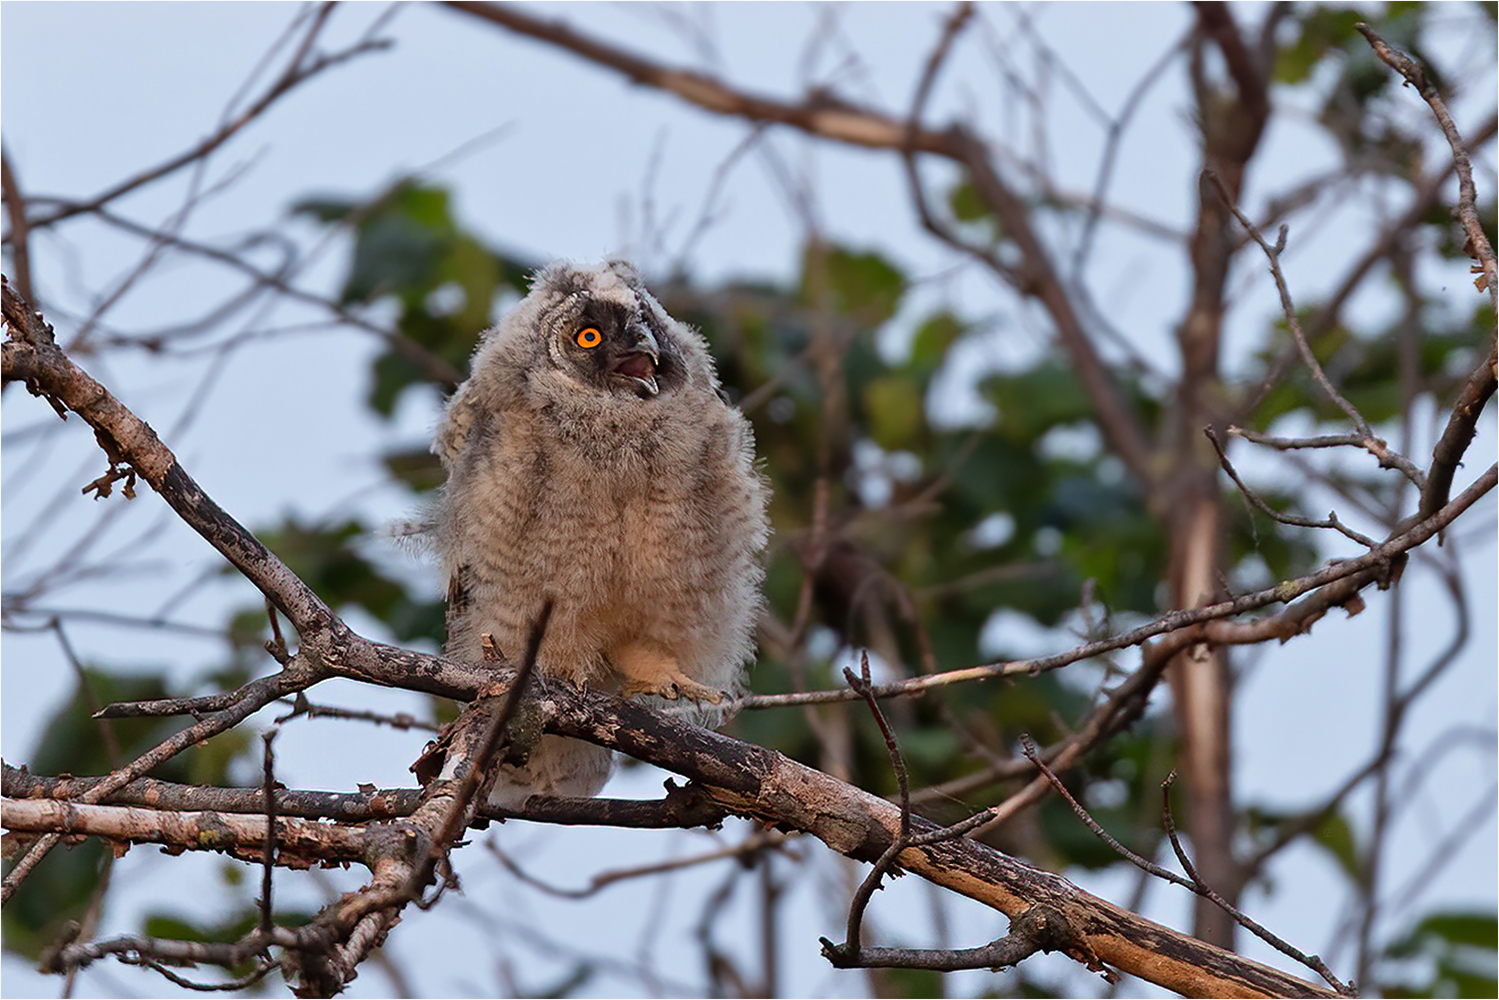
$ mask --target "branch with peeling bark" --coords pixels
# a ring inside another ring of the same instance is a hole
[[[260,935],[258,947],[280,946],[284,963],[314,992],[337,991],[438,867],[445,845],[473,819],[474,772],[493,750],[485,726],[511,675],[373,643],[354,634],[252,535],[204,496],[152,432],[49,342],[40,319],[6,287],[6,319],[20,338],[4,345],[4,374],[85,418],[112,447],[111,459],[128,465],[251,579],[297,627],[302,647],[277,673],[200,704],[168,703],[147,706],[138,714],[208,711],[194,726],[67,801],[6,802],[6,823],[18,829],[95,833],[115,840],[172,841],[260,857],[268,828],[266,818],[182,811],[171,821],[134,806],[100,806],[157,764],[202,738],[223,731],[265,705],[337,675],[474,701],[446,752],[452,773],[427,785],[408,818],[365,825],[357,840],[302,840],[299,819],[279,809],[275,824],[279,862],[362,860],[375,874],[369,887],[329,908],[290,937]],[[671,719],[619,700],[556,686],[534,699],[547,730],[608,746],[688,777],[714,807],[811,834],[848,856],[874,862],[897,843],[904,824],[910,831],[891,863],[1018,917],[1039,906],[1047,907],[1048,941],[1088,962],[1111,966],[1188,994],[1316,994],[1312,986],[1167,930],[970,839],[955,838],[906,810],[773,753]],[[1113,649],[1160,635],[1158,658],[1190,642],[1212,641],[1211,628],[1244,611],[1349,581],[1375,582],[1394,557],[1428,538],[1494,485],[1494,470],[1429,520],[1362,557],[1261,595],[1181,614],[1108,642]],[[1017,664],[955,675],[948,682],[1002,676]],[[868,696],[916,692],[915,684],[866,692]]]
[[[1178,327],[1184,374],[1157,446],[1144,428],[1144,420],[1100,358],[1096,338],[1076,313],[1079,296],[1063,282],[1035,225],[1033,206],[1011,183],[993,149],[965,127],[932,127],[922,120],[938,76],[973,15],[969,4],[954,4],[928,57],[905,119],[817,92],[789,100],[750,93],[708,73],[679,70],[558,21],[543,20],[512,4],[449,3],[452,8],[614,71],[712,114],[737,118],[760,128],[777,125],[834,142],[897,152],[902,155],[915,212],[927,232],[984,267],[1018,294],[1041,303],[1093,407],[1100,433],[1149,497],[1150,509],[1172,532],[1172,606],[1187,609],[1217,593],[1223,525],[1217,465],[1196,432],[1205,423],[1224,428],[1218,359],[1230,261],[1241,245],[1231,232],[1232,221],[1210,183],[1202,184],[1198,222],[1191,244],[1194,284],[1190,309]],[[1256,40],[1243,32],[1229,7],[1195,4],[1197,25],[1189,44],[1207,170],[1224,179],[1233,202],[1271,114],[1270,69],[1285,5],[1273,8]],[[1194,797],[1193,823],[1216,823],[1193,830],[1195,838],[1214,845],[1203,853],[1204,864],[1231,895],[1237,879],[1231,854],[1227,671],[1217,659],[1173,671]],[[1331,607],[1360,608],[1359,590],[1398,578],[1402,562],[1398,554],[1353,568],[1337,583],[1323,578],[1299,605],[1258,622],[1227,621],[1220,601],[1206,618],[1153,623],[1157,636],[1185,627],[1211,646],[1287,639],[1304,631]],[[1402,528],[1428,522],[1446,503],[1455,456],[1464,453],[1487,392],[1477,385],[1449,424],[1451,447],[1430,469],[1429,478],[1373,434],[1354,412],[1359,445],[1412,479],[1422,491],[1421,509]],[[956,165],[1005,234],[1004,254],[964,236],[932,207],[917,165],[934,157]],[[1437,198],[1443,172],[1423,186],[1403,221],[1388,228],[1313,324],[1312,333],[1335,320],[1341,303],[1395,244],[1394,234],[1408,228]],[[1067,653],[1064,662],[988,665],[878,688],[881,697],[1034,669],[1052,669],[1085,657]],[[1459,211],[1466,224],[1475,217],[1463,146],[1439,98],[1422,89],[1452,143],[1462,190]],[[743,708],[853,699],[853,692],[841,690],[746,698]],[[1346,403],[1320,371],[1304,337],[1298,335],[1296,355],[1307,361],[1332,399]],[[1492,254],[1481,234],[1467,228],[1493,296]],[[1364,546],[1381,548],[1333,517],[1310,525],[1335,528]],[[1244,413],[1250,412],[1286,369],[1276,364]],[[1228,76],[1222,85],[1211,84],[1211,55],[1220,55]]]

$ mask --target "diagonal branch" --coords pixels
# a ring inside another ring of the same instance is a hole
[[[904,123],[879,112],[849,104],[822,93],[802,106],[739,91],[698,72],[668,68],[624,49],[574,30],[562,21],[547,21],[528,15],[515,5],[453,0],[443,5],[577,55],[586,61],[618,71],[632,82],[668,92],[706,111],[762,123],[787,125],[823,138],[871,148],[900,149],[906,143]],[[922,132],[911,141],[916,149],[951,156],[953,136],[949,133]]]
[[[1405,54],[1391,48],[1366,23],[1360,22],[1355,26],[1363,34],[1378,57],[1402,75],[1420,94],[1430,107],[1452,150],[1454,164],[1459,180],[1459,196],[1456,214],[1467,236],[1466,252],[1478,262],[1475,268],[1483,275],[1477,284],[1480,290],[1488,290],[1492,308],[1499,314],[1499,280],[1496,276],[1496,257],[1477,213],[1477,194],[1472,175],[1471,161],[1465,145],[1438,87],[1419,65]]]
[[[1057,338],[1074,363],[1079,377],[1099,411],[1099,429],[1139,483],[1152,483],[1150,449],[1136,413],[1128,406],[1076,312],[1045,247],[1033,228],[1028,204],[1008,186],[993,167],[985,144],[958,126],[940,132],[919,127],[920,104],[906,121],[820,93],[799,104],[744,93],[704,74],[670,68],[574,30],[564,23],[533,18],[515,5],[451,1],[446,6],[572,53],[590,62],[616,70],[635,83],[663,90],[707,111],[760,124],[781,124],[817,137],[863,147],[941,156],[969,172],[978,196],[994,211],[1025,264],[1016,270],[1000,264],[992,255],[977,257],[1023,296],[1037,298],[1056,326]],[[960,6],[929,67],[934,75],[962,19]],[[957,243],[958,250],[971,254],[972,248]]]
[[[302,83],[327,70],[369,52],[385,50],[393,45],[392,40],[366,37],[346,49],[330,54],[321,54],[309,59],[313,44],[333,9],[333,4],[326,3],[315,14],[293,59],[282,73],[255,102],[197,145],[84,201],[70,201],[30,221],[30,229],[44,228],[74,216],[94,211],[130,192],[170,175],[208,156],[268,111],[270,107]]]
[[[1085,962],[1106,963],[1176,991],[1196,995],[1322,995],[1309,984],[1161,927],[1085,892],[1065,880],[911,814],[907,810],[767,750],[686,724],[625,701],[557,685],[534,700],[547,731],[605,745],[691,778],[718,807],[815,835],[834,849],[867,862],[881,857],[909,822],[910,837],[893,864],[1016,917],[1040,905],[1058,913],[1073,934],[1065,949]],[[295,576],[207,498],[182,487],[193,483],[148,428],[48,342],[39,319],[7,286],[4,315],[18,338],[3,345],[4,378],[18,380],[85,417],[97,431],[113,461],[150,482],[179,513],[243,569],[301,631],[302,649],[281,671],[240,688],[229,703],[82,794],[82,805],[94,805],[181,749],[239,722],[259,707],[335,675],[480,702],[509,700],[515,672],[484,663],[466,664],[370,642],[348,630]],[[271,943],[257,929],[243,947],[279,945],[308,990],[331,992],[342,987],[413,896],[413,875],[445,852],[457,813],[472,816],[474,773],[493,744],[480,720],[501,718],[473,708],[463,747],[454,753],[452,778],[432,783],[409,819],[370,827],[375,843],[364,857],[375,873],[369,887],[341,900],[297,932],[277,928]],[[1162,657],[1191,641],[1213,641],[1208,624],[1266,605],[1385,578],[1404,552],[1429,538],[1493,487],[1499,469],[1493,468],[1438,512],[1368,553],[1257,595],[1169,616],[1106,643],[1112,649],[1161,635]],[[945,681],[1004,675],[1015,664],[956,672]],[[253,817],[260,835],[249,841],[251,852],[263,858],[266,820],[263,812]],[[1103,650],[1095,642],[1063,657],[1070,663]],[[1049,666],[1039,659],[1024,670]]]

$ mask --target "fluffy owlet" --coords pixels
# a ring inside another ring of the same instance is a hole
[[[629,264],[613,261],[595,268],[555,262],[536,275],[530,292],[501,325],[485,334],[473,359],[470,376],[448,403],[434,446],[448,475],[435,510],[436,539],[449,584],[447,655],[480,661],[484,634],[510,663],[522,657],[530,625],[549,596],[555,604],[536,664],[540,683],[554,677],[625,695],[645,694],[712,704],[739,692],[762,602],[759,554],[767,542],[766,486],[755,468],[751,427],[721,394],[712,359],[700,334],[667,316]],[[490,802],[514,807],[531,794],[594,795],[612,770],[609,750],[551,735],[543,737],[524,767],[503,767]]]

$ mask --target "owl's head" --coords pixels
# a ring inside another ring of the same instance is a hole
[[[721,399],[712,359],[700,334],[671,318],[646,289],[637,272],[627,263],[615,260],[593,267],[558,261],[537,272],[529,292],[500,326],[486,333],[473,359],[470,376],[450,400],[433,448],[451,468],[473,433],[484,434],[496,416],[514,407],[543,408],[568,421],[655,419],[657,406],[684,398],[685,389],[704,399]]]
[[[536,300],[538,310],[532,330],[543,337],[550,367],[583,389],[647,401],[680,388],[688,377],[683,339],[692,335],[670,318],[644,287],[637,273],[626,262],[612,261],[598,267],[583,267],[565,262],[554,264],[539,272],[527,300]]]

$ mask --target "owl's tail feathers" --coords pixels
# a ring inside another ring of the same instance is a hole
[[[541,737],[524,766],[501,766],[488,798],[489,804],[499,808],[519,810],[531,795],[589,797],[596,795],[605,785],[613,769],[613,756],[610,750],[584,741],[551,735]]]

